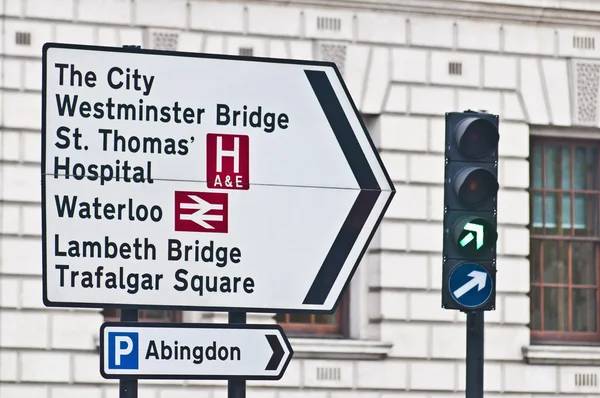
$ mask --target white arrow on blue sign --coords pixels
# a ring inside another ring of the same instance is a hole
[[[464,263],[455,267],[451,273],[448,281],[449,289],[454,300],[459,304],[465,307],[472,308],[478,307],[484,304],[491,296],[493,288],[493,282],[491,276],[488,272],[482,265],[475,263]]]

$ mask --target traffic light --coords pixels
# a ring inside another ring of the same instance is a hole
[[[495,308],[496,251],[497,231],[498,154],[499,126],[498,116],[482,112],[467,111],[446,113],[445,138],[444,213],[442,308],[457,309],[462,311],[491,310]]]

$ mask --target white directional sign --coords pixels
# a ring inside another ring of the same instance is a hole
[[[394,188],[336,68],[333,63],[239,57],[58,44],[46,44],[43,51],[43,154],[42,167],[44,260],[43,264],[44,300],[46,306],[168,308],[217,310],[333,312],[394,194]]]
[[[282,377],[293,355],[293,351],[281,327],[276,325],[188,324],[134,323],[103,323],[100,332],[100,371],[103,377],[108,379],[132,376],[141,379],[265,379],[277,380]]]

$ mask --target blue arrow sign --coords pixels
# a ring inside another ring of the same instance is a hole
[[[493,289],[493,284],[491,276],[487,270],[482,265],[475,263],[463,263],[455,267],[450,274],[448,283],[451,296],[459,304],[463,306],[472,308],[481,306],[489,299]]]

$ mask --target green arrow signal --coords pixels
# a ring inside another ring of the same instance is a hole
[[[460,240],[460,245],[463,247],[467,245],[469,243],[474,239],[473,233],[469,233]]]
[[[476,250],[480,249],[483,245],[484,241],[484,226],[480,224],[472,223],[467,223],[463,229],[467,231],[472,231],[460,240],[460,244],[463,248],[475,238],[476,240]]]

